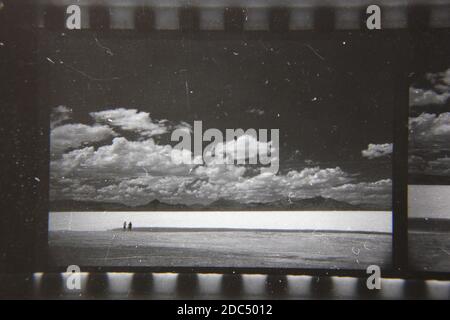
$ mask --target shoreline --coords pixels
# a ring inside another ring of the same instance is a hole
[[[95,233],[102,232],[146,232],[150,233],[152,232],[156,233],[161,232],[252,232],[285,233],[339,233],[362,234],[392,235],[392,232],[365,231],[353,230],[330,230],[300,229],[262,229],[240,228],[177,228],[155,227],[154,228],[148,227],[141,227],[137,228],[133,228],[131,231],[129,230],[124,230],[120,228],[97,231],[89,230],[84,231],[80,230],[49,230],[49,232],[90,232]]]

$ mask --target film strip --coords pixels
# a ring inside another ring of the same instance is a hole
[[[123,2],[109,1],[78,1],[74,4],[70,1],[47,1],[35,2],[4,2],[2,10],[7,11],[10,5],[21,12],[21,24],[54,30],[67,29],[67,18],[75,15],[80,21],[76,28],[84,29],[105,30],[169,31],[225,31],[229,32],[248,31],[274,31],[279,32],[309,30],[323,31],[342,30],[368,30],[367,19],[374,13],[380,13],[380,29],[405,29],[418,30],[434,28],[450,28],[450,4],[445,1],[407,1],[380,1],[375,4],[369,1],[355,1],[349,2],[341,1],[282,1],[264,1],[255,3],[251,1],[230,1],[229,3],[216,1],[197,2],[189,1],[173,1],[173,3],[162,3],[158,1],[127,1]]]
[[[119,1],[79,1],[75,4],[80,10],[80,29],[100,31],[113,30],[126,30],[142,32],[172,31],[177,32],[254,32],[267,31],[280,33],[294,31],[367,31],[367,8],[371,5],[370,1],[331,3],[325,1],[317,3],[292,1],[283,2],[267,1],[256,4],[231,1],[229,3],[184,1],[175,1],[169,4],[156,1]],[[332,298],[353,297],[361,294],[361,287],[365,287],[365,279],[336,277],[243,275],[179,274],[99,274],[83,274],[84,289],[80,297],[100,296],[120,297],[132,289],[138,295],[153,295],[160,298],[217,296],[218,298],[230,296],[275,297],[294,297],[328,296]],[[381,30],[398,30],[425,31],[450,28],[450,3],[446,1],[410,1],[406,5],[402,2],[382,1],[377,4],[381,11]],[[67,18],[78,11],[68,11],[71,1],[49,1],[32,4],[25,2],[12,5],[4,0],[0,13],[4,17],[12,12],[22,12],[20,22],[24,27],[29,26],[51,31],[67,30]],[[448,299],[449,281],[383,279],[383,286],[391,289],[377,295],[369,295],[365,297],[386,298],[402,298],[419,293],[419,297],[443,299]],[[63,289],[67,274],[47,274],[35,273],[22,281],[30,297],[72,295]]]
[[[274,299],[388,299],[426,299],[445,300],[449,298],[450,281],[425,280],[381,279],[382,290],[367,290],[365,278],[304,276],[244,275],[153,273],[80,273],[81,290],[69,290],[66,285],[71,274],[39,273],[27,275],[1,275],[3,290],[0,295],[5,292],[4,298],[53,299],[63,298],[68,299],[164,299]]]

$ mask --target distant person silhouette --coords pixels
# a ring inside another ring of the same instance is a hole
[[[130,221],[128,225],[128,230],[130,230],[131,232],[132,228],[132,224]]]
[[[123,226],[123,230],[126,230],[127,225],[126,221],[124,221]]]

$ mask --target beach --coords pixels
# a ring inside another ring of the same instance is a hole
[[[162,228],[156,228],[132,231],[115,230],[103,231],[49,231],[49,246],[51,263],[58,266],[66,266],[74,264],[81,266],[130,267],[210,267],[255,268],[313,268],[336,269],[365,269],[368,265],[375,264],[386,268],[390,266],[392,241],[390,233],[322,231],[235,230]]]

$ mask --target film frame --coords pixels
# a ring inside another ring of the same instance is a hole
[[[33,51],[36,45],[36,39],[42,28],[57,32],[63,31],[69,35],[83,32],[83,30],[64,30],[64,7],[45,5],[41,18],[37,13],[42,12],[42,8],[37,9],[28,4],[22,4],[11,9],[6,4],[6,10],[21,10],[21,15],[9,13],[10,16],[22,16],[21,21],[7,22],[3,29],[29,45],[18,49],[17,64],[9,67],[24,71],[11,81],[17,86],[24,79],[28,81],[28,87],[24,89],[16,87],[16,91],[24,91],[28,93],[17,97],[6,97],[14,101],[17,108],[9,111],[16,121],[14,129],[27,127],[26,134],[20,142],[20,154],[23,168],[30,170],[28,176],[44,177],[37,186],[33,181],[27,180],[17,189],[11,191],[25,200],[20,208],[7,207],[9,215],[7,219],[20,231],[16,234],[4,233],[6,246],[5,270],[15,270],[57,272],[66,271],[46,267],[42,252],[46,251],[47,242],[48,196],[48,163],[48,124],[49,114],[34,110],[30,112],[29,107],[36,99],[42,89],[37,86],[38,78],[37,71],[24,62],[33,63]],[[396,105],[401,106],[395,109],[393,179],[393,270],[383,272],[383,277],[426,279],[448,279],[449,274],[441,272],[421,272],[408,269],[407,208],[407,176],[408,132],[407,128],[408,110],[408,83],[407,79],[410,60],[401,58],[408,56],[407,49],[420,42],[422,37],[429,37],[432,32],[435,37],[448,35],[448,25],[440,26],[436,31],[432,13],[437,10],[421,5],[406,9],[406,23],[397,28],[373,31],[361,30],[363,36],[375,39],[398,39],[398,54],[400,63],[396,67],[397,84],[400,92],[396,98]],[[244,25],[246,9],[238,7],[224,9],[224,30],[202,31],[200,15],[201,7],[187,7],[177,8],[179,27],[172,30],[161,30],[154,27],[155,14],[151,7],[137,7],[134,28],[115,29],[119,24],[111,18],[109,10],[103,6],[88,7],[92,21],[97,21],[89,27],[112,37],[128,36],[137,30],[140,36],[147,36],[151,33],[163,37],[196,37],[200,34],[224,33],[228,36],[240,37],[242,33],[251,37],[263,35],[280,39],[294,37],[327,37],[332,33],[354,33],[354,31],[335,29],[338,11],[331,7],[314,7],[312,29],[306,30],[292,30],[288,18],[296,15],[287,7],[279,7],[267,9],[270,13],[265,24],[269,30],[246,30]],[[352,276],[366,276],[363,270],[302,269],[194,268],[187,267],[171,268],[154,268],[150,267],[116,268],[93,267],[82,269],[87,272],[217,272],[226,274],[243,273],[266,273],[283,275],[290,274]],[[16,181],[20,174],[13,165],[6,181]],[[12,216],[18,211],[29,211],[28,215]],[[36,221],[33,216],[33,210],[40,212],[40,218]],[[364,7],[357,10],[359,17],[364,16]],[[28,192],[25,199],[23,193],[23,185]],[[355,26],[361,27],[362,18]],[[6,34],[6,39],[13,42],[18,40],[10,39]],[[30,26],[30,21],[37,22]],[[37,125],[35,118],[40,119]]]

